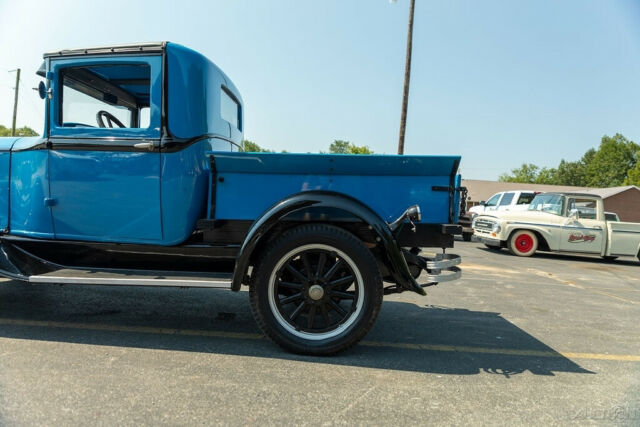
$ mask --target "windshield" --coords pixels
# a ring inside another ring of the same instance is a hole
[[[548,212],[558,215],[562,215],[563,210],[564,206],[564,198],[562,195],[554,194],[542,194],[536,196],[532,201],[529,206],[528,210]]]

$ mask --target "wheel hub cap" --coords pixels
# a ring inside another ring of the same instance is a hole
[[[318,285],[314,285],[310,287],[308,292],[311,299],[316,301],[321,299],[324,295],[324,291],[322,287]]]

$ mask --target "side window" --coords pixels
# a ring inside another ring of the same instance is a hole
[[[239,103],[225,88],[221,88],[221,104],[220,108],[221,114],[222,119],[229,123],[237,129],[241,131],[242,130],[241,115],[241,107]]]
[[[506,193],[505,192],[499,204],[502,206],[510,205],[514,197],[514,193],[510,192]]]
[[[60,75],[62,86],[60,112],[58,125],[64,127],[137,128],[149,127],[150,67],[145,64],[128,64],[126,65],[101,65],[82,67],[74,67],[63,69]]]
[[[534,197],[535,197],[535,193],[521,193],[516,203],[517,205],[524,204],[530,204]]]
[[[486,206],[495,206],[497,205],[499,200],[502,195],[503,194],[499,193],[490,198],[486,203]]]
[[[567,211],[567,215],[570,215],[571,210],[576,209],[578,210],[579,216],[582,219],[597,219],[597,200],[592,199],[573,198],[569,200],[569,205]]]

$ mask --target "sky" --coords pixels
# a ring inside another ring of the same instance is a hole
[[[15,74],[9,70],[22,68],[17,125],[42,130],[44,104],[33,89],[40,82],[35,73],[41,62],[43,52],[69,48],[164,40],[177,42],[203,53],[225,71],[242,93],[245,115],[245,137],[266,148],[296,152],[324,152],[335,138],[370,147],[374,152],[393,154],[397,151],[409,1],[367,0],[297,0],[121,1],[97,2],[58,0],[54,8],[49,1],[0,0],[0,124],[11,126]],[[416,0],[412,68],[405,148],[405,154],[453,154],[462,156],[461,173],[467,179],[493,179],[525,162],[553,168],[561,159],[578,160],[587,149],[598,145],[602,136],[620,133],[640,143],[640,0]]]

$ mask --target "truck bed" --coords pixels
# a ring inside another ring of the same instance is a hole
[[[418,204],[421,209],[423,223],[434,224],[457,223],[459,196],[447,190],[459,186],[460,179],[457,173],[460,156],[415,156],[299,154],[208,152],[213,161],[212,169],[216,175],[215,190],[211,193],[213,210],[209,212],[209,217],[218,220],[255,220],[276,201],[303,191],[322,190],[346,194],[359,200],[373,209],[384,221],[393,221],[409,206]]]

